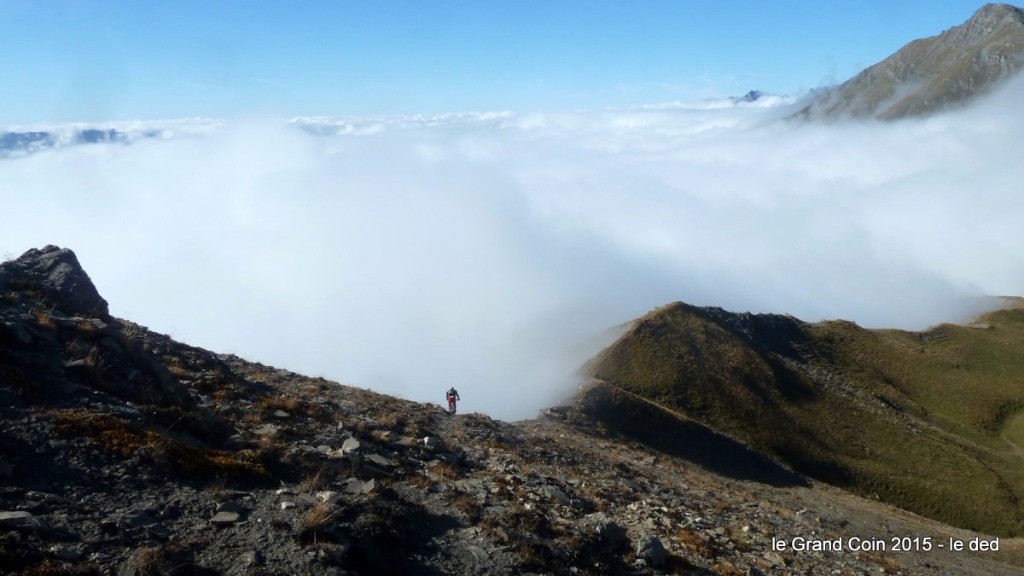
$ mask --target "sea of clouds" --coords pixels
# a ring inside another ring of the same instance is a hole
[[[0,158],[0,194],[4,215],[0,251],[15,256],[31,247],[54,244],[73,248],[113,312],[194,345],[417,400],[440,403],[448,386],[460,388],[464,409],[507,419],[527,417],[572,392],[577,367],[615,336],[615,327],[673,300],[742,311],[788,313],[809,321],[842,317],[870,327],[923,328],[937,322],[962,320],[989,304],[982,296],[1024,294],[1024,189],[1022,81],[972,108],[912,122],[812,124],[781,120],[799,104],[778,97],[569,112],[506,112],[372,118],[259,118],[100,125],[129,135],[120,142],[84,145],[62,136],[61,145]],[[65,134],[76,126],[31,127]]]

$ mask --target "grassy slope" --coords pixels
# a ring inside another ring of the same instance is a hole
[[[699,420],[778,457],[805,473],[949,523],[1002,535],[1022,533],[1020,497],[1024,496],[1021,452],[1004,439],[1024,437],[1024,423],[1014,417],[1024,405],[1024,309],[994,311],[980,319],[988,329],[944,325],[924,333],[866,330],[844,321],[807,324],[783,317],[736,315],[674,304],[647,315],[590,365],[596,377]]]

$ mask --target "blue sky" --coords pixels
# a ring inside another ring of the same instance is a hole
[[[847,78],[915,38],[934,35],[967,19],[982,3],[962,0],[822,2],[788,1],[621,1],[405,2],[149,1],[145,2],[0,0],[0,50],[7,56],[2,69],[5,88],[0,94],[0,125],[206,116],[219,117],[278,115],[371,115],[493,110],[581,109],[736,95],[754,89],[790,94]]]

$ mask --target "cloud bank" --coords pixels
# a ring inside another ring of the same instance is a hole
[[[459,114],[429,117],[257,119],[175,124],[172,132],[122,143],[64,146],[0,160],[0,195],[6,216],[0,249],[13,254],[51,242],[74,249],[114,312],[198,346],[421,401],[441,402],[448,385],[459,387],[465,409],[508,419],[527,417],[572,391],[574,369],[608,340],[609,329],[675,299],[741,311],[790,313],[807,320],[845,317],[863,325],[914,328],[961,319],[977,310],[980,295],[1024,294],[1024,204],[1020,138],[1024,117],[1012,94],[1018,83],[974,108],[926,120],[889,123],[815,125],[777,121],[793,108],[790,100],[727,101],[576,112]]]

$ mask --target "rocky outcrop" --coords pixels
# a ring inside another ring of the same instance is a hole
[[[39,292],[43,300],[62,312],[75,315],[83,315],[103,318],[109,315],[108,303],[101,297],[91,279],[81,266],[75,254],[69,249],[48,245],[41,249],[30,249],[17,259],[0,265],[0,289],[35,290]]]
[[[834,120],[845,118],[876,118],[886,120],[926,115],[957,107],[988,91],[1020,69],[1024,63],[1024,10],[1007,4],[987,4],[978,10],[969,20],[934,37],[915,40],[884,60],[868,68],[836,88],[816,97],[796,115],[803,118]]]

